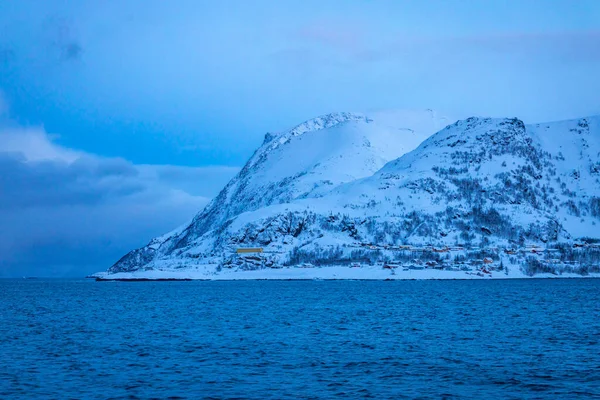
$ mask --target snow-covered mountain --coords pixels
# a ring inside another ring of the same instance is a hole
[[[396,277],[419,274],[421,270],[452,272],[451,277],[500,275],[507,276],[540,273],[599,272],[600,174],[600,117],[527,126],[518,119],[469,118],[441,128],[448,122],[428,110],[420,113],[333,114],[308,121],[286,132],[267,135],[264,142],[243,169],[188,227],[154,240],[147,246],[126,255],[108,271],[112,274],[135,271],[141,276],[161,271],[198,271],[201,276],[226,275],[249,270],[268,271],[285,267],[287,272],[297,266],[338,268],[351,265],[372,275],[380,276],[383,267]],[[236,248],[261,247],[264,253],[238,256]]]
[[[312,119],[284,132],[266,134],[263,142],[243,168],[205,209],[196,216],[190,224],[153,240],[145,247],[132,251],[116,263],[109,271],[127,271],[134,270],[164,256],[169,256],[191,247],[209,232],[208,239],[214,240],[235,216],[273,204],[287,203],[298,198],[320,197],[338,185],[371,175],[388,162],[415,148],[427,137],[454,121],[431,110],[415,111],[404,110],[371,113],[367,115],[350,113],[334,113]]]

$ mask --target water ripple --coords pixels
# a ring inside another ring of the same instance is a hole
[[[561,399],[600,398],[600,280],[455,281],[401,282],[188,282],[102,283],[74,280],[1,280],[0,291],[0,398],[181,399],[214,398],[272,399],[295,398],[453,398]]]

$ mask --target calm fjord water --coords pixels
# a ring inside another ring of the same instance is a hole
[[[477,281],[409,281],[387,282],[344,281],[152,282],[98,282],[77,280],[0,280],[0,398],[64,399],[69,398],[290,398],[366,397],[383,398],[600,398],[600,279],[547,280]]]

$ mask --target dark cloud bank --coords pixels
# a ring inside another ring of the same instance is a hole
[[[128,250],[143,245],[154,236],[165,233],[192,218],[235,172],[238,168],[220,167],[195,168],[170,166],[136,165],[122,159],[104,158],[88,154],[79,154],[52,144],[45,134],[36,133],[36,141],[28,140],[31,133],[26,131],[4,132],[0,129],[0,277],[41,276],[82,276],[108,267]]]

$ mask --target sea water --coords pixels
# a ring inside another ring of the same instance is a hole
[[[252,398],[256,399],[309,398],[599,398],[600,390],[600,279],[534,279],[497,281],[277,281],[213,282],[99,282],[80,280],[0,280],[0,398],[64,399],[69,398]]]

